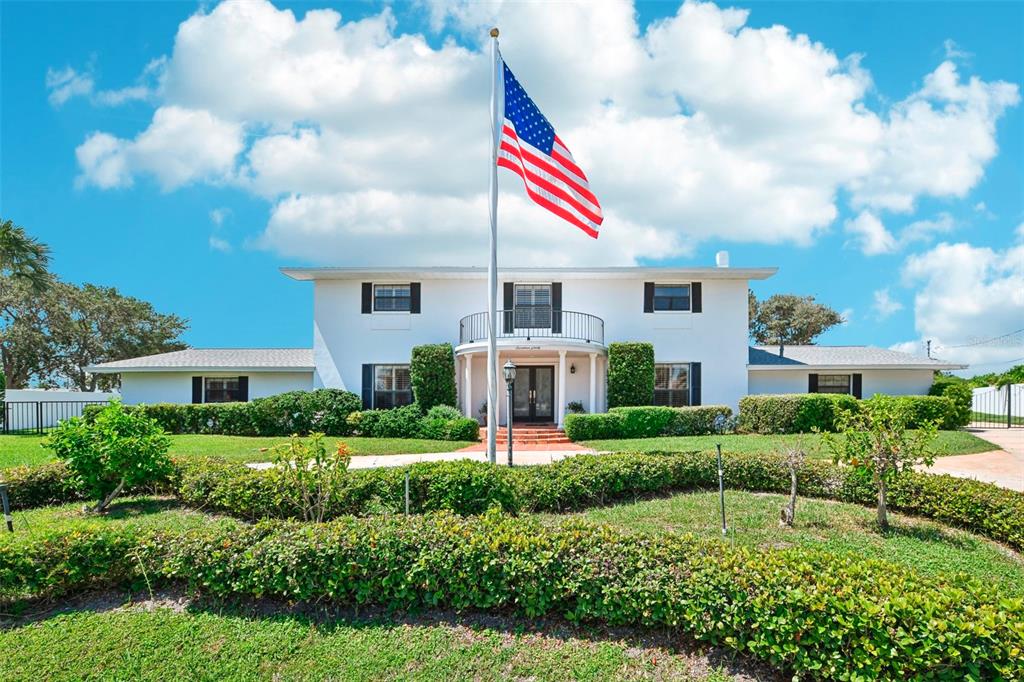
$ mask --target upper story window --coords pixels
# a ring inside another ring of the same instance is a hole
[[[247,400],[243,393],[239,377],[204,377],[204,402],[209,403],[235,402]]]
[[[374,389],[373,408],[378,409],[387,409],[411,404],[413,400],[411,385],[409,365],[374,365]]]
[[[411,284],[374,284],[374,312],[410,312],[412,304]]]
[[[818,393],[847,394],[851,394],[851,375],[847,374],[818,374]]]
[[[516,284],[514,297],[515,319],[515,326],[519,328],[537,328],[550,327],[552,323],[552,297],[550,284]]]
[[[690,284],[656,284],[654,286],[654,312],[663,312],[690,311]]]
[[[655,381],[654,404],[661,406],[681,407],[689,405],[689,365],[685,363],[661,363],[655,365]]]

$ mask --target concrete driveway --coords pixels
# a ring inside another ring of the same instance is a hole
[[[1001,429],[968,429],[971,433],[998,446],[1003,449],[982,453],[942,457],[937,458],[933,466],[929,468],[920,467],[919,470],[993,483],[1002,487],[1024,492],[1024,428]]]

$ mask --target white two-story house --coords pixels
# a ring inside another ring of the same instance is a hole
[[[797,347],[788,352],[748,346],[748,282],[772,277],[776,268],[732,268],[723,253],[715,267],[516,268],[499,270],[498,366],[511,359],[518,368],[511,408],[500,376],[499,422],[505,424],[511,410],[514,421],[562,423],[569,402],[579,402],[587,412],[603,412],[607,406],[607,355],[610,342],[643,341],[653,343],[656,365],[655,404],[676,406],[724,403],[734,408],[747,392],[778,392],[917,393],[926,392],[935,370],[958,366],[873,348]],[[454,346],[459,406],[467,416],[480,417],[487,390],[487,274],[484,268],[440,267],[362,268],[283,268],[289,278],[314,283],[313,349],[196,349],[96,365],[91,371],[120,373],[125,402],[209,402],[248,399],[281,391],[324,387],[345,389],[361,395],[366,408],[387,408],[412,402],[408,362],[414,345],[449,342]]]

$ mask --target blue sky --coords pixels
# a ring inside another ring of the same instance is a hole
[[[1024,81],[1024,6],[1020,3],[755,2],[682,7],[674,2],[547,6],[470,3],[247,3],[246,8],[192,3],[2,3],[2,121],[0,125],[0,211],[53,247],[55,271],[67,280],[109,285],[191,319],[186,341],[197,346],[299,346],[311,344],[312,291],[278,274],[279,265],[420,263],[484,265],[486,213],[478,211],[486,183],[487,64],[480,54],[482,28],[495,21],[503,27],[502,48],[511,67],[587,170],[608,217],[597,244],[523,201],[518,178],[501,170],[502,263],[712,264],[716,250],[729,249],[733,265],[778,265],[779,275],[754,287],[760,297],[777,292],[812,294],[850,317],[821,341],[918,349],[925,337],[986,372],[1024,355],[1020,337],[997,347],[949,348],[1024,328],[1024,117],[1018,91]]]

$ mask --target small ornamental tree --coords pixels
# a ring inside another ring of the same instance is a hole
[[[335,451],[329,452],[324,441],[324,433],[312,433],[307,440],[294,434],[288,443],[277,445],[271,449],[274,465],[272,472],[275,487],[291,506],[299,510],[306,521],[323,522],[336,504],[341,494],[351,457],[349,447],[343,442],[338,443]]]
[[[453,346],[449,343],[418,345],[412,349],[410,368],[410,379],[414,399],[424,414],[437,405],[444,405],[455,407],[457,403]]]
[[[608,346],[608,392],[607,399],[609,408],[629,406],[643,406],[652,405],[654,398],[655,376],[654,347],[651,343],[631,342],[614,342]]]
[[[780,449],[782,453],[790,475],[790,495],[788,503],[781,511],[781,524],[792,527],[794,522],[797,498],[798,482],[798,472],[803,467],[806,457],[805,442],[799,435],[793,443],[782,442]]]
[[[44,440],[43,445],[51,450],[67,465],[76,486],[97,503],[91,511],[102,514],[124,488],[158,481],[170,474],[172,468],[167,453],[170,441],[156,421],[137,411],[128,411],[119,401],[113,400],[89,422],[77,416],[63,422]]]
[[[933,420],[920,423],[915,431],[908,431],[907,425],[912,415],[907,403],[896,398],[879,394],[861,403],[861,409],[857,411],[843,410],[837,418],[838,436],[826,432],[821,439],[832,453],[834,461],[849,465],[865,478],[870,477],[877,491],[877,522],[884,531],[889,528],[887,513],[887,497],[889,486],[904,472],[919,464],[932,465],[936,456],[927,448],[937,433],[937,424]]]

